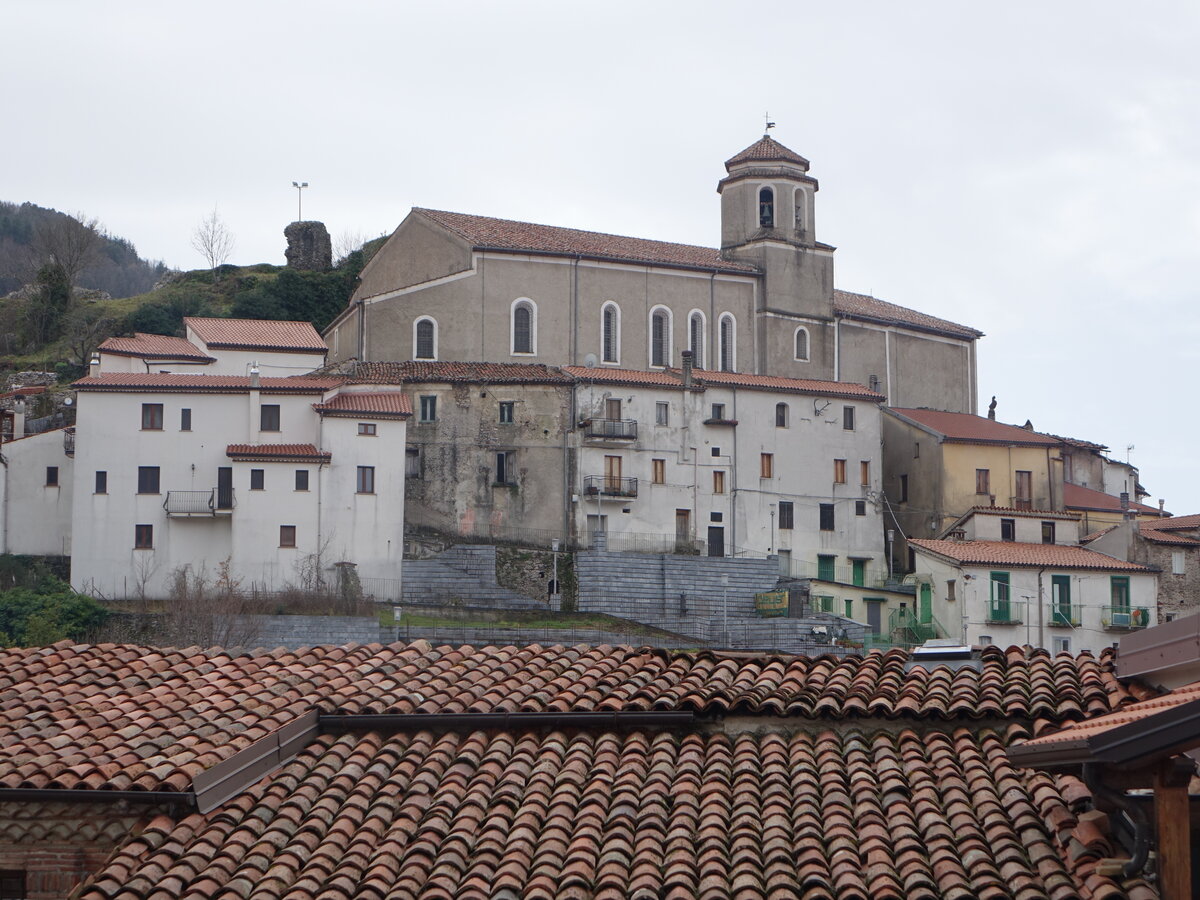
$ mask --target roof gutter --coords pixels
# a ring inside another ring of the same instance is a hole
[[[557,727],[631,729],[654,727],[673,727],[689,725],[696,721],[692,711],[609,711],[605,712],[523,712],[446,714],[440,713],[331,715],[318,715],[317,725],[321,733],[341,733],[360,730],[388,731],[486,729],[504,728]]]
[[[179,792],[165,791],[123,791],[96,789],[15,788],[0,788],[0,802],[9,801],[100,802],[122,802],[152,804],[181,804],[190,808],[195,808],[197,799],[196,794],[190,791]]]

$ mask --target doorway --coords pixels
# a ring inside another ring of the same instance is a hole
[[[725,557],[724,532],[724,526],[708,526],[708,550],[707,555],[710,557]]]

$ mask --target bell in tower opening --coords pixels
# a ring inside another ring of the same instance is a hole
[[[774,228],[774,193],[772,189],[768,187],[763,187],[759,193],[759,223],[761,228]]]

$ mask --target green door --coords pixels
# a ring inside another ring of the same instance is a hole
[[[1052,621],[1053,625],[1069,626],[1074,624],[1071,607],[1071,588],[1069,575],[1052,575],[1051,580],[1052,604]]]
[[[926,583],[920,585],[920,594],[919,623],[926,624],[932,622],[932,608],[931,585]]]
[[[852,585],[861,587],[865,585],[866,560],[858,559],[852,560]]]
[[[1009,572],[990,572],[991,597],[990,622],[1005,623],[1011,621],[1010,591]]]
[[[817,579],[831,582],[835,580],[835,565],[836,557],[831,555],[818,555]]]

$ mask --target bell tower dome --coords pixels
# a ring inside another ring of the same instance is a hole
[[[818,180],[808,175],[809,161],[765,134],[762,138],[725,162],[727,174],[719,183],[717,188],[722,198],[722,251],[730,250],[756,240],[781,241],[802,246],[812,246],[815,242],[814,196],[818,188]]]

